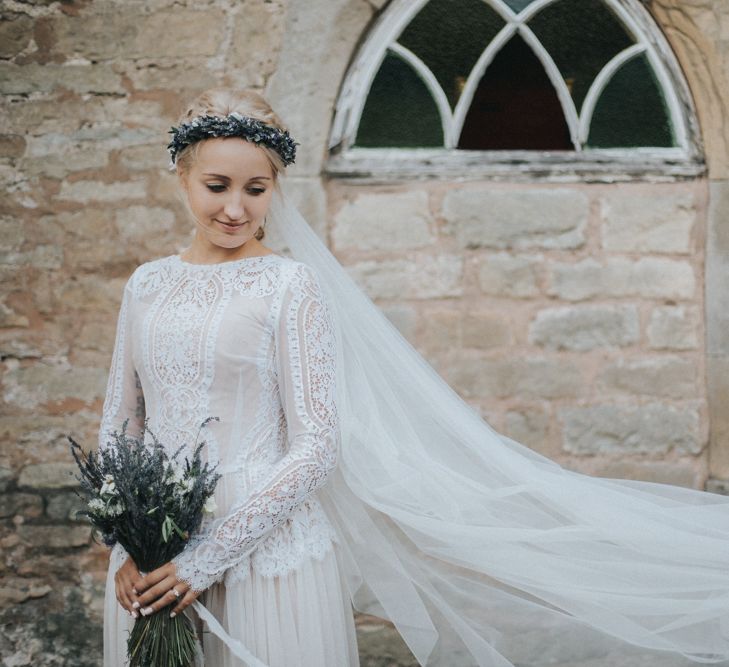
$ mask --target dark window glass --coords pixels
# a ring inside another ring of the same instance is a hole
[[[611,10],[600,0],[558,0],[541,11],[529,21],[529,25],[558,66],[570,90],[576,106],[579,111],[591,84],[604,65],[619,52],[632,45],[633,41]]]
[[[516,12],[518,12],[525,8],[534,2],[536,0],[505,0],[505,2],[510,8]]]
[[[431,70],[443,89],[452,107],[456,104],[466,80],[478,58],[505,23],[491,7],[482,0],[433,0],[424,6],[400,35],[398,42],[419,57]]]
[[[556,92],[541,63],[527,44],[517,35],[510,40],[495,57],[481,79],[466,118],[459,142],[458,148],[482,150],[515,149],[554,150],[573,150],[568,128]]]
[[[410,66],[394,53],[388,52],[372,84],[359,125],[355,145],[362,147],[410,147],[443,146],[444,141],[440,116],[432,97],[424,83]]]
[[[651,67],[645,55],[641,55],[628,61],[613,77],[600,96],[593,114],[587,146],[599,148],[626,147],[669,147],[674,146],[673,132],[666,104]]]

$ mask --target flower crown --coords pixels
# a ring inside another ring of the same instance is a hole
[[[204,139],[216,137],[239,137],[258,144],[263,144],[275,150],[281,157],[285,165],[294,163],[297,144],[287,131],[271,126],[251,117],[241,115],[236,111],[224,117],[208,115],[195,117],[189,122],[181,123],[179,127],[172,127],[169,131],[173,136],[172,140],[167,147],[171,157],[170,168],[173,168],[179,152],[187,146]]]

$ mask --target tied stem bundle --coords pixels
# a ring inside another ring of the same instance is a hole
[[[205,442],[198,442],[200,432],[213,418],[208,418],[200,425],[191,457],[180,463],[178,459],[184,445],[170,455],[165,447],[148,428],[146,420],[140,436],[128,435],[126,420],[120,432],[114,432],[109,443],[99,451],[86,453],[76,441],[69,437],[72,454],[80,470],[80,497],[86,501],[86,509],[79,512],[87,517],[108,547],[120,543],[141,572],[150,572],[167,563],[184,549],[199,530],[205,513],[214,512],[213,494],[220,475],[201,456]],[[130,667],[190,667],[194,661],[197,637],[189,618],[183,614],[171,618],[165,612],[137,618],[128,639],[127,650]]]

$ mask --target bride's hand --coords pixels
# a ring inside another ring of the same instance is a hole
[[[115,575],[115,584],[116,596],[119,604],[136,619],[138,615],[133,604],[137,601],[137,596],[134,590],[133,583],[140,578],[140,574],[136,565],[130,555],[117,571]]]
[[[177,615],[193,602],[203,591],[193,591],[187,583],[177,579],[175,563],[169,562],[159,568],[134,581],[134,588],[138,595],[134,608],[140,608],[141,614],[147,616],[171,604],[176,603],[171,610],[170,616]],[[180,594],[175,596],[175,589]]]

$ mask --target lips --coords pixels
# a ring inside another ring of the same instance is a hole
[[[228,223],[217,220],[216,221],[224,228],[233,231],[247,223]]]

